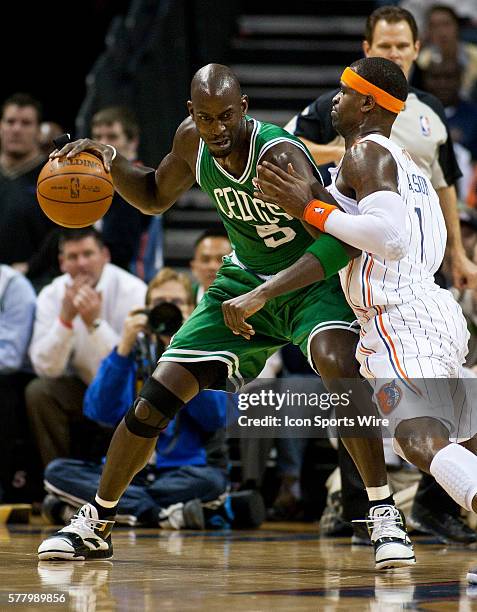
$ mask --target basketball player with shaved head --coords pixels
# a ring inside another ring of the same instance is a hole
[[[341,77],[341,89],[333,99],[332,112],[333,125],[345,140],[345,155],[333,173],[329,190],[317,186],[313,192],[307,178],[302,176],[290,165],[286,171],[266,161],[259,165],[256,183],[262,197],[280,206],[295,218],[302,219],[321,230],[363,251],[340,271],[341,283],[348,302],[356,314],[361,330],[356,352],[361,374],[371,382],[376,402],[383,415],[389,417],[393,426],[395,450],[405,459],[431,475],[461,507],[477,513],[477,458],[474,452],[477,429],[470,416],[470,403],[458,380],[467,377],[463,368],[469,334],[461,309],[450,293],[435,284],[434,274],[442,262],[446,244],[446,228],[437,193],[407,152],[389,139],[392,125],[407,96],[407,84],[404,74],[394,62],[383,58],[366,58],[345,69]],[[316,257],[308,252],[293,265],[248,294],[228,301],[223,304],[225,320],[232,331],[250,336],[254,325],[245,320],[259,311],[267,301],[322,279],[326,275]],[[467,574],[470,582],[477,582],[477,568]],[[431,379],[446,379],[442,386]]]
[[[177,333],[114,435],[95,500],[81,508],[71,524],[45,540],[39,547],[39,559],[86,559],[109,558],[113,555],[110,534],[118,501],[135,474],[145,466],[156,444],[157,437],[179,410],[203,388],[224,389],[227,378],[236,390],[246,379],[255,378],[261,371],[268,357],[290,341],[299,346],[326,383],[340,377],[347,378],[358,376],[354,352],[356,329],[353,323],[355,316],[344,298],[337,274],[359,251],[330,236],[322,235],[317,241],[306,231],[302,223],[280,207],[253,193],[258,164],[268,161],[285,170],[290,162],[312,185],[321,186],[321,178],[308,151],[298,138],[271,124],[262,123],[247,115],[248,101],[232,71],[226,66],[211,64],[200,69],[192,79],[189,117],[178,127],[171,150],[156,170],[132,165],[112,147],[87,139],[68,144],[52,156],[72,156],[86,150],[96,154],[111,171],[115,187],[126,201],[147,214],[160,214],[169,209],[180,196],[197,182],[215,203],[229,236],[233,252],[225,258],[216,278],[192,315]],[[321,262],[320,269],[326,270],[326,280],[272,302],[256,317],[253,337],[230,330],[225,324],[222,313],[222,303],[261,285],[268,279],[301,258],[306,251]],[[390,515],[385,529],[375,529],[376,566],[381,569],[415,563],[414,553],[388,487],[383,452],[373,455],[371,445],[358,441],[361,461],[366,460],[369,465],[372,507],[385,507]]]

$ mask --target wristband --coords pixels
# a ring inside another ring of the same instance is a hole
[[[338,209],[335,205],[329,204],[317,199],[312,199],[305,208],[303,218],[306,222],[324,232],[324,226],[328,217],[333,211]]]
[[[60,316],[58,317],[61,324],[65,327],[69,329],[73,329],[73,324],[70,322],[65,320]]]
[[[117,151],[116,149],[113,145],[107,144],[105,145],[109,147],[112,149],[113,153],[111,160],[111,163],[115,159],[117,155]]]
[[[306,251],[312,254],[319,260],[324,272],[325,278],[326,279],[334,275],[348,264],[351,258],[346,251],[342,243],[334,237],[327,234],[323,234],[308,247]]]

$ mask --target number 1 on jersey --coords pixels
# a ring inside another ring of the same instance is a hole
[[[415,207],[415,211],[417,215],[419,222],[420,231],[421,237],[421,262],[423,262],[423,243],[424,239],[422,221],[422,212],[420,208],[419,207]]]

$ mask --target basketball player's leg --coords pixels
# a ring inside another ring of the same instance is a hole
[[[376,350],[367,360],[370,370],[375,377],[372,382],[376,386],[375,395],[379,409],[390,419],[394,430],[396,452],[425,472],[430,473],[446,492],[461,506],[469,510],[476,510],[475,497],[477,490],[477,457],[465,447],[450,440],[451,435],[461,439],[475,436],[475,425],[469,412],[471,405],[466,400],[465,386],[461,383],[464,376],[461,364],[466,351],[467,330],[465,321],[458,306],[446,291],[439,295],[442,313],[436,311],[434,298],[424,298],[417,303],[391,308],[379,315],[379,328],[383,333],[377,332],[378,326],[371,324],[366,331],[366,344]],[[383,407],[380,398],[391,384],[398,399],[391,412]],[[387,348],[388,342],[394,349],[392,355]],[[433,311],[433,318],[426,316],[429,311]],[[396,372],[402,373],[397,379]],[[457,407],[460,412],[456,417]]]
[[[402,420],[397,427],[395,435],[397,444],[397,450],[404,458],[435,478],[441,486],[460,506],[469,511],[477,512],[477,458],[475,450],[477,441],[475,434],[471,439],[457,443],[449,438],[449,427],[442,418],[421,417]]]
[[[184,404],[205,388],[224,389],[227,379],[236,384],[245,376],[251,378],[257,376],[269,356],[286,342],[279,337],[273,345],[273,336],[260,334],[260,327],[263,319],[269,332],[271,313],[266,311],[255,323],[257,334],[251,342],[233,334],[224,324],[221,308],[221,300],[207,295],[192,315],[175,335],[172,343],[164,353],[152,377],[148,379],[135,402],[118,427],[112,440],[96,497],[93,502],[82,507],[71,524],[45,540],[39,548],[40,559],[88,559],[107,558],[113,556],[110,534],[117,505],[120,497],[134,476],[146,463],[155,447],[158,436]]]
[[[360,379],[359,365],[354,356],[357,342],[357,337],[356,333],[340,329],[330,329],[314,335],[310,343],[311,357],[328,391],[342,394],[344,390],[343,383],[346,387],[346,379]],[[376,429],[375,436],[371,435],[364,437],[351,437],[344,432],[341,437],[342,441],[353,460],[367,489],[387,486],[387,477],[382,440],[379,431]],[[356,391],[359,387],[353,388],[353,395],[351,401],[357,414],[363,413],[367,405],[374,412],[371,403],[371,398],[363,384],[362,395],[357,398]],[[349,406],[346,414],[351,415]],[[339,413],[337,406],[337,417]]]
[[[353,325],[354,315],[347,304],[340,288],[335,287],[331,278],[329,284],[311,288],[307,298],[301,297],[295,318],[301,314],[301,319],[294,330],[295,341],[302,349],[330,392],[342,393],[349,391],[349,380],[359,378],[358,365],[355,358],[357,327]],[[379,430],[372,435],[368,431],[365,437],[355,437],[343,436],[343,441],[347,446],[365,482],[369,503],[368,523],[373,526],[370,532],[371,540],[375,548],[376,569],[384,569],[409,565],[415,563],[415,556],[401,516],[394,503],[387,479],[382,442]],[[363,383],[361,397],[356,393],[353,385],[352,408],[347,407],[347,417],[353,414],[371,414],[375,412],[371,404],[371,396]],[[308,325],[306,340],[300,342],[301,334]]]
[[[239,380],[243,375],[252,378],[258,374],[268,356],[276,349],[270,346],[272,337],[267,333],[267,340],[261,337],[261,321],[256,322],[257,336],[252,344],[240,336],[234,336],[224,323],[221,308],[221,302],[235,295],[239,286],[244,292],[260,283],[254,276],[233,265],[227,266],[222,267],[222,276],[214,285],[215,291],[210,291],[192,315],[177,333],[171,344],[163,354],[155,371],[142,389],[138,398],[116,430],[108,452],[95,503],[101,519],[112,515],[120,497],[135,474],[143,468],[154,449],[160,432],[186,403],[204,388],[223,388],[228,376],[239,385]],[[271,316],[267,311],[261,316],[266,322]],[[276,348],[283,344],[283,340],[277,339]],[[230,277],[227,281],[227,269]]]
[[[184,404],[191,400],[199,391],[199,383],[194,375],[179,363],[163,362],[158,364],[151,378],[147,382],[130,410],[117,427],[109,447],[95,502],[100,519],[114,516],[117,503],[132,479],[147,463],[157,443],[157,437]],[[208,367],[202,366],[203,375],[210,379],[209,384],[213,384],[217,367],[224,365],[213,362]]]
[[[193,373],[177,363],[159,363],[152,377],[146,382],[140,394],[129,411],[118,426],[111,442],[97,493],[93,501],[82,506],[69,525],[44,540],[38,550],[40,560],[90,560],[111,558],[113,554],[111,539],[111,532],[119,500],[133,478],[147,463],[156,445],[158,436],[184,404],[195,396],[200,390],[200,382],[214,384],[213,377],[223,375],[223,364],[219,362],[200,364]]]
[[[406,531],[402,516],[396,506],[388,483],[381,432],[377,429],[375,432],[367,431],[364,437],[351,437],[345,432],[341,439],[360,474],[366,489],[368,504],[367,520],[371,541],[374,546],[376,569],[385,569],[415,564],[415,557],[412,545]],[[314,336],[310,344],[312,358],[328,390],[339,394],[345,391],[343,384],[349,389],[349,378],[359,378],[358,365],[350,349],[356,346],[356,338],[349,331],[337,330],[328,330]],[[370,400],[371,396],[365,386],[353,385],[352,406],[346,408],[346,415],[359,414],[371,414],[375,412]],[[360,396],[356,393],[358,389],[362,390]],[[359,506],[360,494],[356,499]],[[336,413],[339,418],[338,407]],[[341,479],[346,482],[346,478]]]
[[[347,303],[341,288],[338,276],[310,287],[297,303],[294,317],[298,322],[293,331],[294,343],[299,344],[311,365],[320,376],[328,391],[340,393],[350,390],[347,380],[360,378],[359,365],[355,357],[359,328],[355,320],[355,315]],[[379,488],[387,485],[387,480],[382,443],[378,430],[375,437],[369,435],[366,439],[343,436],[343,442],[353,458],[366,486]],[[365,391],[367,386],[363,385],[362,396],[356,397],[358,389],[353,389],[352,406],[356,414],[374,412],[371,402],[371,395]],[[348,407],[348,417],[352,413]]]
[[[253,345],[241,337],[233,336],[223,323],[220,306],[206,301],[202,309],[187,320],[161,358],[152,376],[147,380],[135,402],[116,430],[109,449],[95,502],[100,518],[112,517],[120,497],[136,473],[146,465],[156,445],[158,436],[184,405],[205,388],[225,388],[228,376],[234,379],[234,366],[243,365],[243,372],[253,377],[259,372],[249,368],[248,361],[250,354],[259,353],[263,342],[259,335]],[[269,354],[265,353],[255,359],[260,369]],[[224,343],[224,334],[228,333],[230,337]]]

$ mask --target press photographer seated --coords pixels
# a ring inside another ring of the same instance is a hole
[[[229,483],[227,472],[227,457],[224,431],[226,410],[226,397],[224,393],[205,390],[189,402],[158,438],[154,462],[138,474],[122,498],[118,510],[117,521],[132,525],[138,524],[177,529],[186,528],[222,527],[227,524],[253,526],[263,520],[259,507],[258,520],[249,514],[257,505],[252,493],[231,500],[226,494]],[[97,375],[87,390],[84,403],[85,416],[103,424],[115,425],[123,418],[142,383],[154,369],[156,361],[173,334],[193,309],[191,285],[188,277],[165,267],[149,284],[146,296],[146,308],[139,307],[130,312],[126,319],[118,346],[102,361]],[[45,486],[49,494],[43,503],[43,515],[53,523],[65,523],[71,516],[75,508],[93,496],[97,488],[102,466],[70,459],[56,459],[48,465],[45,474]]]

